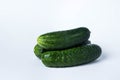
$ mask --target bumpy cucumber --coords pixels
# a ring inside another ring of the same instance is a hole
[[[49,50],[44,49],[40,46],[37,44],[36,44],[34,48],[34,52],[37,57],[41,59],[41,55],[45,52]],[[82,43],[81,46],[83,45],[90,44],[92,42],[88,41],[86,41]],[[52,51],[54,50],[50,50],[48,51]],[[77,45],[76,44],[76,46],[77,46]],[[79,46],[80,46],[80,45],[79,44]],[[71,46],[71,48],[72,48],[72,47]]]
[[[101,49],[98,45],[92,44],[88,44],[90,45],[85,45],[81,46],[68,49],[63,50],[51,51],[44,52],[41,56],[42,61],[46,66],[53,67],[65,67],[74,66],[87,63],[93,61],[98,58],[101,54]]]
[[[34,48],[34,52],[37,57],[41,59],[41,55],[44,49],[37,44],[36,44]]]
[[[57,50],[62,49],[69,48],[69,47],[77,45],[83,43],[85,41],[87,41],[90,35],[90,31],[86,28],[85,27],[82,27],[78,28],[69,30],[61,31],[53,32],[44,34],[38,37],[37,41],[38,45],[45,49],[50,50],[54,50],[57,49],[55,50],[59,49]]]

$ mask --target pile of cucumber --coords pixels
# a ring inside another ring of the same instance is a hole
[[[69,30],[59,31],[47,33],[39,36],[37,40],[37,43],[34,48],[34,52],[37,57],[41,60],[42,60],[43,64],[48,67],[66,67],[77,66],[83,64],[85,64],[91,62],[95,60],[100,56],[102,51],[100,47],[101,46],[99,46],[95,44],[91,44],[89,40],[88,40],[90,36],[90,32],[88,28],[84,27],[82,27],[78,28]]]

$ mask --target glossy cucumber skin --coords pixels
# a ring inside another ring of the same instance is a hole
[[[37,43],[34,48],[34,52],[37,57],[41,59],[41,56],[44,52],[49,51],[54,51],[52,50],[48,50],[44,49],[40,46],[39,46]],[[90,44],[92,42],[88,41],[86,41],[82,43],[81,46],[83,45]],[[79,46],[80,46],[80,45],[79,44]],[[71,46],[71,48],[72,48],[72,47]]]
[[[88,44],[90,45],[85,45],[81,46],[68,49],[63,50],[51,51],[44,52],[41,56],[41,59],[44,64],[45,65],[49,67],[68,67],[75,66],[83,64],[88,63],[95,60],[96,59],[100,56],[102,51],[100,47],[98,45],[94,44]]]
[[[56,50],[68,48],[79,44],[83,43],[83,42],[88,40],[90,36],[90,31],[87,29],[89,28],[81,27],[80,28],[72,29],[71,30],[59,31],[47,33],[39,36],[37,40],[38,45],[45,49],[50,50]]]
[[[44,49],[37,44],[36,44],[34,48],[34,52],[37,57],[41,59],[41,54],[42,54]]]

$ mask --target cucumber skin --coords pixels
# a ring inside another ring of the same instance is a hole
[[[53,51],[49,51],[45,52],[41,55],[41,59],[45,66],[52,67],[68,67],[80,65],[88,63],[95,60],[100,56],[102,51],[100,47],[98,45],[94,44],[90,44],[88,45],[84,45],[79,47],[75,47],[70,49],[65,50]]]
[[[83,43],[83,42],[88,40],[90,36],[90,31],[87,29],[89,28],[81,27],[80,28],[72,29],[71,30],[59,31],[47,33],[39,36],[37,40],[38,45],[45,49],[50,50],[56,50],[59,49],[57,50],[67,48],[80,44]]]
[[[37,44],[36,44],[34,48],[34,52],[37,57],[41,59],[41,54],[42,54],[44,49]]]
[[[34,48],[34,52],[36,56],[40,59],[41,59],[41,56],[44,52],[49,51],[55,51],[53,50],[48,50],[44,49],[40,46],[37,44],[36,44]],[[86,41],[81,44],[76,46],[80,46],[85,45],[92,43],[90,41]],[[76,47],[75,45],[74,47]],[[71,48],[72,48],[72,47],[71,46]],[[66,49],[67,49],[67,48],[66,47]]]

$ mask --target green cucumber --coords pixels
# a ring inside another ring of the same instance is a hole
[[[37,57],[41,59],[41,55],[45,52],[48,51],[48,50],[42,48],[42,47],[37,44],[36,44],[34,48],[34,52]],[[88,41],[83,42],[81,45],[91,44],[90,43],[92,42]],[[50,51],[51,51],[53,50],[49,50]],[[80,46],[80,45],[79,44],[79,46]],[[71,48],[72,48],[72,47],[71,46]]]
[[[40,58],[41,58],[41,54],[43,53],[44,49],[37,44],[36,44],[34,48],[34,52],[37,57]]]
[[[102,51],[100,47],[98,45],[94,44],[89,44],[87,45],[86,45],[75,47],[68,49],[63,50],[49,51],[43,52],[42,56],[41,54],[41,59],[44,64],[45,65],[49,67],[67,67],[79,65],[83,64],[88,63],[95,60],[100,56]]]
[[[90,31],[87,29],[89,28],[81,27],[80,28],[72,29],[71,30],[59,31],[47,33],[39,36],[37,40],[37,44],[43,48],[49,50],[56,50],[68,48],[73,46],[81,44],[86,41],[87,41],[90,36]]]

